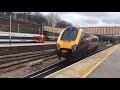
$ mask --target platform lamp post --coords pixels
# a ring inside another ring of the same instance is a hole
[[[40,26],[39,28],[39,36],[40,34]]]
[[[42,36],[43,34],[44,28],[44,24],[42,22]]]
[[[11,44],[11,14],[10,16],[10,46]]]
[[[18,25],[18,34],[19,32],[19,23]]]
[[[42,22],[42,30],[41,28],[42,32],[42,36],[43,34],[44,28],[44,24]],[[43,41],[42,43],[42,50],[43,48]]]
[[[54,30],[55,32],[54,28],[52,31],[53,31],[53,39],[54,37]]]

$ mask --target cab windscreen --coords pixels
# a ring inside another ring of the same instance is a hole
[[[65,29],[61,37],[61,40],[66,41],[75,41],[76,38],[78,33],[78,28],[74,27],[69,27]]]

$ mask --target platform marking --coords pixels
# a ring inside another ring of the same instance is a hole
[[[80,78],[86,78],[96,67],[97,69],[98,64],[99,65],[111,55],[118,47],[115,48],[115,49],[110,52],[107,56],[102,59],[103,60],[98,63],[89,71],[84,75]]]

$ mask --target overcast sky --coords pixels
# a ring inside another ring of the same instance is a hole
[[[73,24],[73,25],[80,26],[120,26],[120,12],[52,12],[53,13],[57,14],[62,18],[60,19],[65,20]],[[44,15],[48,15],[46,14],[52,13],[50,12],[40,12]]]

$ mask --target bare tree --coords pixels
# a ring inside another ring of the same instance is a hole
[[[0,12],[0,17],[4,17],[5,16],[5,12]]]
[[[57,22],[56,27],[62,28],[66,28],[68,26],[72,26],[72,24],[66,21],[62,21],[58,23]]]
[[[57,14],[49,13],[51,14],[46,15],[47,23],[47,25],[51,26],[55,25],[61,21],[60,15],[59,17]]]

